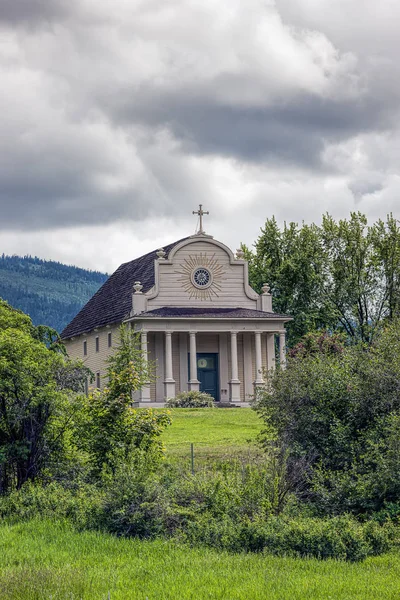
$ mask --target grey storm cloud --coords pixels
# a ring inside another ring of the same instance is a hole
[[[112,118],[124,127],[132,123],[147,124],[150,128],[165,127],[171,131],[176,139],[180,141],[188,152],[218,154],[233,157],[240,160],[261,162],[266,160],[276,166],[283,165],[299,166],[306,169],[325,170],[330,167],[323,163],[322,151],[327,143],[348,139],[360,133],[389,130],[397,113],[391,113],[382,99],[368,97],[357,100],[323,99],[315,95],[303,94],[291,99],[265,107],[223,105],[219,103],[212,103],[204,93],[193,94],[192,90],[180,90],[175,94],[164,94],[156,89],[141,90],[135,95],[127,91],[115,95],[115,100],[107,109]]]
[[[68,6],[68,2],[61,0],[2,0],[0,6],[0,24],[9,24],[14,26],[23,25],[29,27],[33,27],[39,24],[44,25],[44,24],[64,19],[70,12]]]
[[[207,4],[199,17],[197,3],[177,1],[132,3],[132,15],[123,1],[115,4],[51,0],[2,0],[0,11],[1,45],[0,72],[5,92],[0,108],[0,228],[22,230],[106,224],[123,220],[143,221],[154,215],[179,215],[188,202],[204,202],[220,185],[216,173],[216,160],[231,162],[233,171],[252,174],[267,172],[290,179],[292,171],[308,178],[344,176],[356,201],[371,189],[380,191],[386,170],[392,170],[398,151],[390,152],[373,180],[369,175],[378,143],[369,140],[392,134],[389,144],[394,148],[399,114],[399,84],[391,77],[393,56],[387,48],[368,58],[368,48],[359,34],[355,48],[338,31],[344,26],[335,10],[336,25],[325,26],[322,18],[313,17],[307,30],[307,3],[266,3],[254,0],[234,20],[227,2]],[[386,24],[380,23],[382,35]]]

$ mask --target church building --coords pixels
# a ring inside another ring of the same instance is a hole
[[[225,245],[203,231],[203,212],[201,204],[199,210],[193,213],[199,215],[200,226],[197,233],[120,266],[109,278],[64,330],[61,335],[70,357],[82,359],[95,375],[95,386],[101,388],[105,384],[106,360],[118,342],[118,327],[125,322],[140,334],[143,357],[155,365],[155,375],[150,383],[138,393],[139,406],[160,403],[182,391],[199,390],[209,393],[218,402],[238,405],[251,399],[255,386],[263,386],[266,371],[275,368],[275,338],[279,338],[279,362],[282,369],[285,364],[285,323],[291,320],[289,316],[273,312],[269,286],[264,284],[261,296],[251,288],[248,281],[248,265],[240,249],[235,254]]]

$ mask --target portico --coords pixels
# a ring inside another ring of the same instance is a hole
[[[148,401],[160,402],[182,391],[195,390],[208,391],[217,401],[237,403],[248,401],[254,394],[255,387],[264,385],[268,371],[275,368],[275,339],[279,340],[280,348],[280,364],[284,369],[284,345],[285,341],[284,318],[271,320],[259,311],[249,311],[257,314],[248,316],[241,310],[241,318],[234,318],[239,309],[228,309],[217,314],[203,309],[202,317],[185,315],[178,316],[176,311],[150,311],[130,320],[133,328],[141,334],[142,348],[147,347],[149,359],[155,370],[155,378],[149,395],[149,388],[144,388],[137,399],[143,404]],[[215,389],[211,384],[215,378]]]

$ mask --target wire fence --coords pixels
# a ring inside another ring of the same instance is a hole
[[[187,442],[168,445],[167,457],[172,463],[177,464],[185,471],[189,471],[193,474],[203,470],[226,468],[236,469],[243,466],[259,466],[265,462],[265,458],[260,447],[255,444],[249,444],[245,446],[234,446],[221,444],[217,445],[210,445],[206,442]]]

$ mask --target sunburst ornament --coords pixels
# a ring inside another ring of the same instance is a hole
[[[189,295],[190,299],[194,298],[202,300],[208,300],[218,296],[222,288],[222,276],[225,272],[221,264],[220,265],[215,257],[215,254],[211,255],[200,253],[201,254],[192,255],[185,259],[180,270],[175,272],[180,274],[181,276],[178,280],[182,285],[184,289]]]

